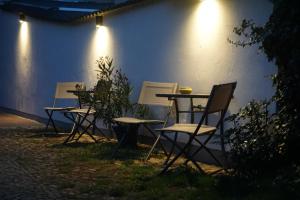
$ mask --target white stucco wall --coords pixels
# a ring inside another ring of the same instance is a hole
[[[100,55],[107,55],[113,57],[116,65],[121,67],[123,71],[127,74],[135,89],[134,97],[137,97],[141,85],[144,80],[167,82],[177,82],[183,86],[191,86],[194,92],[209,92],[213,84],[231,81],[237,81],[238,83],[234,98],[230,107],[230,112],[236,112],[239,107],[243,106],[252,99],[263,99],[271,96],[273,92],[270,79],[266,77],[275,72],[275,67],[267,61],[263,53],[259,53],[256,47],[246,48],[236,48],[227,42],[227,37],[236,38],[231,29],[240,23],[243,18],[250,18],[262,25],[267,20],[272,9],[272,4],[267,0],[184,0],[164,0],[155,1],[128,9],[112,13],[104,16],[104,27],[96,30],[94,20],[78,24],[63,24],[39,20],[35,18],[27,17],[27,23],[22,25],[18,21],[18,15],[0,10],[0,95],[0,106],[6,107],[36,115],[47,117],[42,108],[51,104],[56,82],[61,81],[85,81],[89,87],[96,82],[95,61]],[[185,102],[181,102],[182,106],[186,106]]]

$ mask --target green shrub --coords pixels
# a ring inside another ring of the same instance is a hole
[[[226,120],[232,123],[232,127],[226,131],[227,140],[231,146],[232,174],[240,178],[248,180],[250,184],[257,184],[257,180],[266,179],[271,180],[272,183],[279,186],[283,189],[297,193],[297,191],[300,187],[300,169],[297,163],[297,157],[291,158],[290,151],[289,152],[290,139],[289,120],[285,118],[283,113],[279,112],[270,113],[270,105],[274,104],[275,99],[271,101],[251,101],[248,105],[243,108],[236,114],[229,116]]]
[[[278,169],[280,160],[282,160],[283,150],[283,139],[280,134],[276,131],[277,122],[274,117],[274,115],[269,114],[269,110],[270,102],[266,101],[257,102],[252,100],[247,106],[241,109],[238,113],[231,116],[225,120],[233,122],[233,127],[228,130],[226,134],[229,136],[229,141],[231,145],[231,157],[232,157],[234,173],[245,178],[249,178],[272,173]]]
[[[132,91],[132,87],[128,79],[124,73],[120,69],[116,69],[113,65],[113,59],[106,57],[100,57],[97,61],[98,68],[97,73],[98,71],[97,78],[98,80],[96,85],[94,88],[95,93],[94,94],[94,101],[96,105],[96,109],[99,114],[99,118],[103,119],[104,124],[106,124],[110,126],[113,122],[113,118],[122,116],[131,109],[132,109],[132,105],[129,98]]]

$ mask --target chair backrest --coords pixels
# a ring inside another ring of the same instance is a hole
[[[76,90],[76,86],[81,86],[82,89],[84,87],[84,83],[82,82],[58,82],[56,86],[55,99],[78,99],[78,97],[72,93],[66,91],[71,90]]]
[[[233,82],[231,83],[222,84],[218,85],[214,85],[207,103],[206,110],[208,114],[212,113],[221,112],[226,112],[230,102],[233,96],[234,91],[236,87],[237,82]]]
[[[226,113],[231,100],[233,96],[234,91],[236,87],[237,82],[233,82],[231,83],[222,84],[218,85],[214,85],[211,91],[211,93],[206,106],[204,112],[198,125],[193,135],[195,137],[197,134],[204,121],[208,116],[208,114],[213,113],[219,112],[221,113],[219,119],[216,124],[217,129],[222,123]]]
[[[176,93],[178,84],[176,83],[168,83],[154,82],[144,81],[143,84],[140,94],[138,102],[140,104],[152,105],[167,106],[171,107],[173,102],[172,100],[168,100],[167,98],[158,97],[155,95],[159,93],[164,94],[172,94]]]

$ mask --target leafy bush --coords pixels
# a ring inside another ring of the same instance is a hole
[[[128,79],[124,73],[120,70],[116,69],[113,65],[113,59],[106,57],[100,57],[97,61],[98,68],[99,68],[97,76],[98,81],[94,89],[95,93],[94,94],[94,101],[96,105],[96,109],[99,114],[99,118],[103,119],[103,123],[110,126],[113,122],[113,118],[123,116],[127,112],[132,109],[132,105],[130,101],[129,97],[132,91],[132,87]]]
[[[270,102],[266,101],[257,102],[252,100],[247,106],[243,108],[236,114],[229,116],[227,120],[233,122],[233,127],[229,129],[226,133],[229,137],[229,141],[232,146],[232,157],[234,173],[242,177],[248,178],[255,177],[262,175],[271,174],[279,168],[279,161],[282,160],[284,152],[284,141],[281,133],[279,130],[281,125],[274,115],[270,114],[269,111]]]
[[[299,0],[272,0],[274,5],[272,13],[267,23],[262,26],[257,26],[252,20],[244,19],[239,27],[234,28],[233,32],[242,37],[240,41],[233,41],[229,39],[229,42],[237,46],[245,47],[258,44],[260,50],[264,52],[268,59],[276,64],[277,68],[277,74],[273,76],[273,81],[276,91],[272,101],[277,107],[277,111],[273,115],[269,115],[267,106],[260,102],[252,102],[238,113],[229,119],[235,124],[234,128],[229,131],[233,145],[233,156],[235,173],[248,177],[254,177],[251,175],[269,174],[273,173],[275,181],[287,187],[293,185],[291,188],[299,187],[300,177],[300,157],[298,154],[300,143],[300,99],[299,91],[300,87],[300,41],[300,17]],[[266,117],[265,121],[262,119]],[[239,139],[241,140],[239,145]]]
[[[250,185],[257,185],[257,180],[268,178],[274,184],[287,191],[300,196],[299,190],[300,188],[300,168],[296,161],[298,157],[291,158],[289,147],[290,142],[288,136],[290,132],[289,127],[289,122],[287,119],[283,118],[284,114],[279,112],[271,113],[269,108],[273,101],[251,101],[248,105],[243,108],[236,114],[230,116],[225,120],[232,122],[233,126],[225,132],[229,143],[231,146],[232,174],[239,178],[248,180]]]

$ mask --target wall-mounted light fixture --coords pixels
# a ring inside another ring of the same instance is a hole
[[[98,28],[102,26],[103,24],[103,16],[96,16],[96,27]]]
[[[19,22],[21,23],[25,22],[26,18],[24,13],[20,13],[19,16]]]

